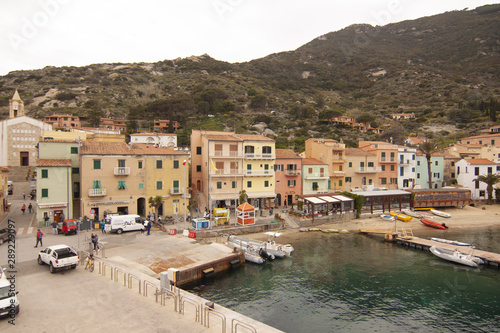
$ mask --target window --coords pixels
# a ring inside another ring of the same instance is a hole
[[[118,190],[125,190],[126,188],[125,181],[118,181]]]
[[[347,183],[351,183],[352,181],[352,177],[345,177],[345,182]]]
[[[316,191],[317,190],[319,189],[318,183],[317,182],[313,182],[312,185],[312,190]]]
[[[360,167],[363,168],[364,168],[364,162],[360,162]]]
[[[400,167],[400,176],[404,176],[404,167]]]
[[[162,169],[162,160],[157,160],[156,163],[156,168],[158,169]]]
[[[157,181],[156,184],[156,189],[158,190],[162,190],[163,188],[163,182],[161,181]]]
[[[479,167],[475,167],[474,170],[474,174],[475,176],[479,176],[480,172],[480,168]]]
[[[480,183],[479,185],[480,182],[479,181],[475,181],[475,189],[479,189],[480,187]]]
[[[451,178],[455,178],[455,173],[451,173]]]
[[[70,149],[70,153],[73,154],[78,154],[78,147],[71,147]]]
[[[144,188],[144,184],[143,183],[139,183],[139,189],[143,189]]]
[[[395,165],[391,165],[390,167],[390,171],[395,171]]]
[[[349,162],[348,167],[351,168],[352,166],[352,162]]]
[[[236,181],[232,181],[232,187],[233,189],[236,188]]]
[[[386,153],[385,152],[381,152],[381,161],[385,161],[386,155]]]
[[[217,189],[222,189],[222,182],[217,182]]]
[[[339,180],[339,186],[342,186],[342,180]]]
[[[254,152],[254,146],[245,146],[244,150],[245,152],[245,154],[253,154]]]
[[[296,180],[288,180],[288,186],[291,187],[295,187],[296,185]]]
[[[269,187],[269,181],[264,181],[264,187]]]
[[[272,147],[270,146],[263,146],[262,149],[263,154],[271,154],[272,152]]]
[[[388,179],[384,178],[379,179],[381,180],[381,184],[383,185],[387,184],[387,180]]]
[[[417,166],[420,166],[420,161],[417,161]]]
[[[492,167],[488,167],[487,170],[487,174],[489,174],[487,175],[492,174]]]
[[[274,170],[277,171],[283,171],[283,165],[277,164],[274,165]]]
[[[93,160],[93,169],[96,170],[101,169],[101,160]]]
[[[121,168],[125,168],[125,160],[118,160],[118,167]]]
[[[197,165],[196,167],[196,171],[199,172],[203,171],[201,169],[201,165]]]
[[[178,169],[179,167],[179,161],[178,160],[174,160],[173,163],[173,167],[174,169]]]
[[[79,168],[72,168],[72,174],[79,174]]]
[[[138,169],[142,169],[143,167],[143,161],[138,161]]]
[[[42,189],[41,193],[41,197],[43,198],[47,198],[48,196],[48,189]]]
[[[201,155],[202,153],[202,147],[196,147],[196,153],[197,155]]]
[[[41,178],[48,178],[48,169],[42,169],[41,172],[42,170],[41,174]]]
[[[451,166],[455,166],[455,162],[451,161]]]
[[[416,176],[417,179],[420,179],[420,173],[417,173]]]
[[[93,183],[93,187],[91,188],[96,189],[101,189],[101,181],[99,180],[94,180]]]
[[[247,181],[247,187],[250,188],[252,187],[252,182],[251,181]]]
[[[435,161],[435,166],[438,166],[439,165],[438,161]]]
[[[382,171],[385,171],[385,165],[382,165],[381,168]]]

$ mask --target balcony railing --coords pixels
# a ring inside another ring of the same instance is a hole
[[[336,175],[344,175],[345,173],[345,171],[333,171],[333,174]]]
[[[212,169],[209,170],[211,176],[215,176],[228,177],[233,176],[231,177],[239,176],[243,176],[243,171],[240,169],[230,169],[228,170],[220,169],[216,171]]]
[[[329,175],[325,173],[311,173],[309,174],[305,174],[304,177],[306,179],[329,179]]]
[[[245,176],[273,176],[274,174],[274,170],[245,170]]]
[[[174,187],[172,188],[170,188],[170,193],[171,195],[182,194],[184,193],[184,188]]]
[[[381,172],[381,168],[377,167],[361,167],[354,172],[359,173],[376,173]]]
[[[104,196],[106,195],[106,189],[104,188],[93,188],[89,189],[89,197],[93,197]]]
[[[414,160],[411,160],[407,159],[408,160],[399,160],[399,165],[412,165],[416,164],[414,162]]]
[[[395,157],[391,157],[389,158],[385,157],[381,157],[380,160],[382,162],[394,162],[396,161]]]
[[[249,153],[245,153],[244,156],[245,159],[275,159],[276,154],[269,154],[265,153],[261,154]]]
[[[285,170],[285,175],[290,176],[295,176],[300,175],[300,170],[292,169],[289,169]]]
[[[211,151],[210,157],[225,158],[242,158],[243,154],[237,151],[213,151],[212,153]]]
[[[129,175],[130,173],[130,167],[115,167],[114,170],[114,175]]]

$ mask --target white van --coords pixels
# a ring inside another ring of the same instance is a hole
[[[114,215],[112,216],[107,216],[105,220],[105,231],[114,232],[120,234],[125,231],[132,231],[143,230],[145,229],[144,224],[144,220],[138,215]]]
[[[7,274],[0,266],[0,317],[9,317],[14,320],[15,315],[19,313],[19,303],[17,297],[17,293],[15,290],[15,281],[8,280]]]

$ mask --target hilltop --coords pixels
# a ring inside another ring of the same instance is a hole
[[[104,116],[128,120],[130,128],[150,127],[153,119],[178,120],[182,127],[178,132],[180,144],[187,144],[191,128],[233,129],[241,133],[258,132],[274,137],[279,148],[295,147],[298,151],[307,137],[324,137],[342,140],[349,146],[355,146],[359,138],[374,140],[392,138],[398,143],[405,135],[416,134],[452,141],[496,124],[500,89],[500,5],[489,5],[470,10],[456,11],[382,26],[354,25],[320,36],[296,50],[274,54],[248,62],[233,64],[216,60],[207,55],[149,63],[131,63],[96,64],[80,67],[47,67],[38,70],[16,71],[0,77],[0,119],[7,118],[8,102],[16,88],[20,92],[29,116],[40,119],[53,113],[68,113],[83,116],[90,126]],[[344,115],[386,130],[384,134],[363,133],[348,127],[328,124],[328,118]],[[404,112],[417,114],[417,120],[395,121],[389,115]]]

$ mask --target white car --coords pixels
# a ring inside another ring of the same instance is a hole
[[[79,261],[79,257],[75,251],[71,247],[62,244],[58,245],[50,246],[43,250],[39,252],[37,262],[41,265],[45,264],[49,265],[49,269],[51,273],[55,273],[59,269],[75,269]]]
[[[11,281],[8,278],[6,271],[0,267],[0,317],[7,317],[14,318],[19,312],[19,302],[17,298],[17,293],[12,287]]]

